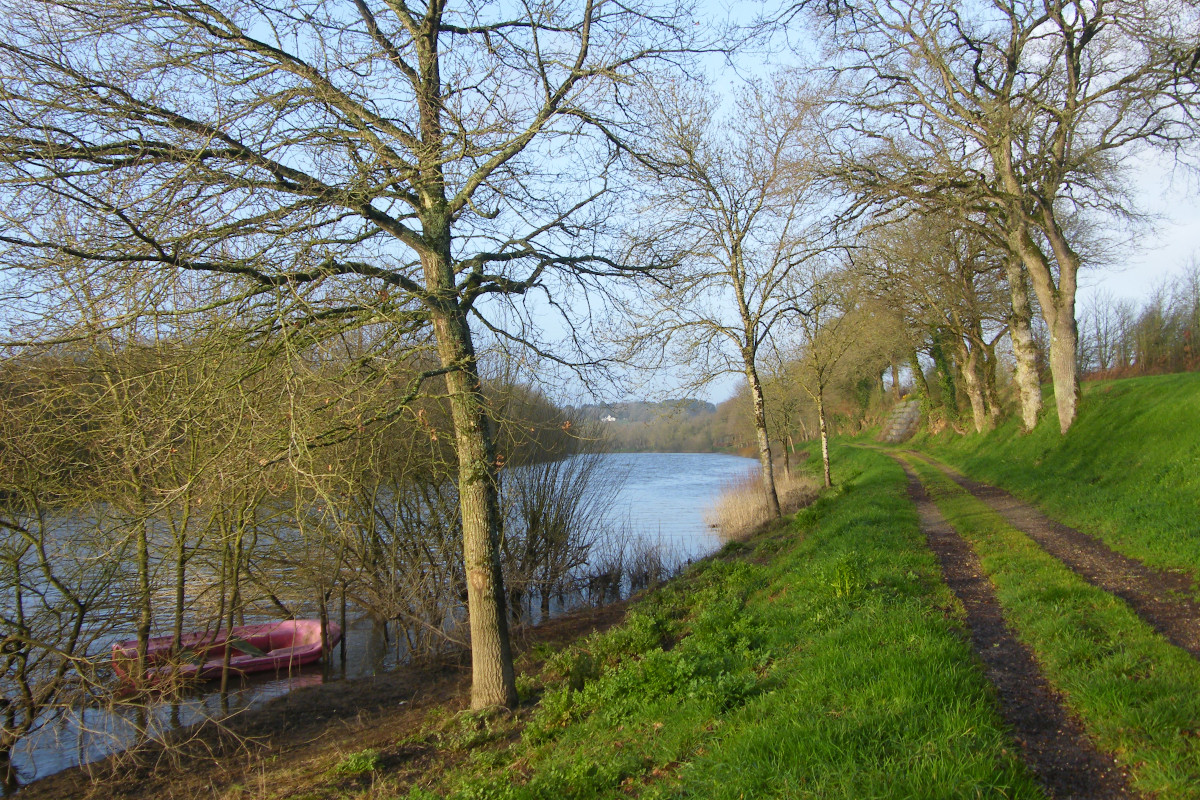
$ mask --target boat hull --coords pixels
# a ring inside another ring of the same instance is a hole
[[[229,671],[235,675],[274,671],[281,672],[319,661],[323,654],[320,622],[316,620],[285,620],[266,624],[239,626],[226,630],[186,634],[178,640],[172,636],[150,638],[147,644],[147,683],[161,683],[176,680],[199,680],[218,677],[223,673],[226,645],[230,648]],[[133,681],[136,673],[137,640],[129,640],[112,644],[112,661],[115,672],[124,680]],[[338,624],[328,623],[328,644],[330,649],[340,641],[342,632]]]

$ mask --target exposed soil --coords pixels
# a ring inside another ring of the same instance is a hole
[[[247,795],[285,797],[311,789],[312,775],[337,756],[374,748],[382,755],[380,766],[393,773],[421,776],[455,755],[421,743],[398,744],[421,730],[431,710],[462,711],[469,703],[470,670],[465,657],[459,656],[430,665],[405,667],[369,679],[336,682],[300,689],[234,717],[221,728],[203,724],[180,735],[171,747],[154,746],[135,755],[120,754],[89,766],[60,772],[20,789],[15,800],[154,800],[232,797]],[[624,620],[627,601],[598,608],[587,608],[514,633],[514,647],[525,654],[526,666],[535,665],[527,653],[534,644],[565,644],[596,630],[604,630]]]
[[[1096,748],[1078,721],[1069,714],[1059,694],[1047,683],[1030,651],[1019,642],[1007,626],[993,588],[970,545],[947,523],[913,470],[901,461],[908,476],[908,490],[919,512],[922,530],[941,564],[944,579],[964,607],[973,648],[985,665],[986,675],[998,692],[1002,716],[1011,727],[1027,763],[1052,798],[1093,798],[1100,800],[1137,797],[1112,757]]]
[[[1190,575],[1160,571],[1113,550],[1100,540],[1049,518],[1033,507],[1003,490],[971,479],[928,456],[909,452],[936,467],[967,491],[997,512],[1013,527],[1026,534],[1047,552],[1093,585],[1125,600],[1140,617],[1175,645],[1200,659],[1200,604],[1194,596],[1194,578]]]

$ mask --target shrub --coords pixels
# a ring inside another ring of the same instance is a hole
[[[373,771],[379,767],[380,755],[378,751],[373,749],[366,749],[348,755],[332,770],[335,775],[357,775]]]

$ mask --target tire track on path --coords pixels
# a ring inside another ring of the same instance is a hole
[[[1098,539],[1047,517],[1034,507],[1002,489],[973,480],[927,455],[910,450],[904,452],[935,467],[969,493],[1001,515],[1007,523],[1031,538],[1044,550],[1092,585],[1121,598],[1146,622],[1173,644],[1200,660],[1200,602],[1195,601],[1191,576],[1156,570],[1139,561],[1115,551]]]
[[[912,468],[894,454],[908,476],[908,491],[918,510],[922,530],[941,565],[944,580],[963,605],[973,647],[985,666],[986,675],[998,692],[1002,716],[1011,728],[1028,764],[1052,798],[1097,798],[1139,798],[1129,787],[1113,758],[1097,749],[1080,724],[1065,708],[1060,695],[1047,683],[1030,651],[1016,638],[1005,621],[995,592],[971,546],[948,524]]]

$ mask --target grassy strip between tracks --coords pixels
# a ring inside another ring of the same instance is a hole
[[[743,545],[734,545],[636,604],[622,626],[551,654],[540,673],[521,676],[521,689],[532,701],[515,717],[462,715],[444,720],[400,745],[412,748],[459,748],[463,755],[454,767],[432,772],[397,796],[387,793],[388,775],[380,770],[372,780],[371,797],[542,798],[639,797],[1029,798],[1042,796],[1003,729],[989,687],[956,619],[957,608],[921,535],[900,467],[878,452],[842,452],[842,486],[790,521]]]
[[[1034,653],[1049,681],[1065,693],[1068,702],[1099,746],[1115,754],[1128,771],[1135,788],[1162,798],[1200,798],[1200,665],[1185,652],[1167,643],[1118,598],[1091,586],[932,467],[914,458],[910,460],[948,521],[973,545],[992,581],[1007,618]]]
[[[1064,437],[1060,432],[1051,397],[1048,411],[1032,434],[1021,435],[1016,420],[1010,420],[986,434],[919,436],[912,445],[960,468],[972,477],[998,485],[1035,504],[1055,518],[1099,537],[1114,549],[1155,567],[1200,573],[1200,530],[1195,513],[1200,504],[1200,400],[1200,372],[1084,383],[1079,418]]]

